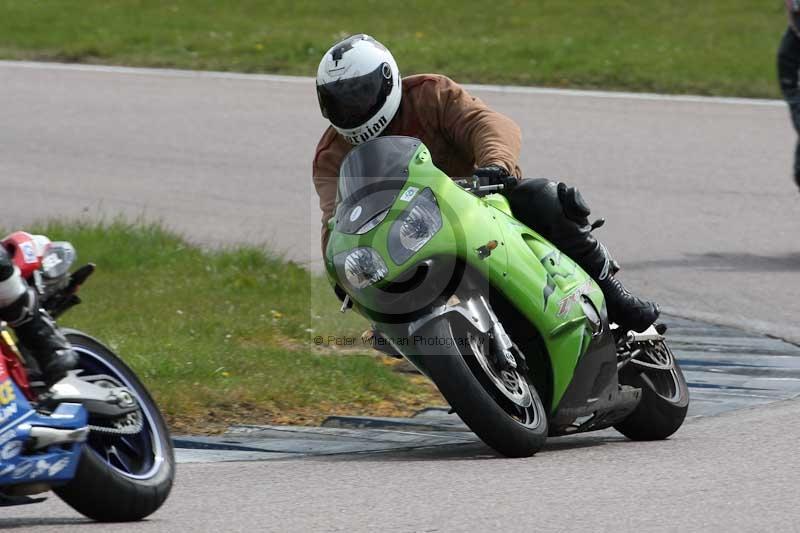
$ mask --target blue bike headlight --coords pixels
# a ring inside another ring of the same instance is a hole
[[[393,224],[389,231],[388,244],[389,255],[396,264],[402,264],[423,247],[442,227],[442,217],[434,195],[430,188],[426,188],[416,197]]]

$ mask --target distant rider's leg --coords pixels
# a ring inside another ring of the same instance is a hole
[[[0,320],[6,321],[14,329],[19,341],[36,359],[42,371],[43,378],[47,384],[51,384],[64,377],[67,371],[76,367],[78,358],[65,337],[56,327],[51,318],[43,311],[39,309],[36,292],[21,278],[20,273],[5,248],[0,245]]]
[[[790,26],[784,34],[778,52],[778,72],[781,91],[789,107],[791,119],[796,132],[800,135],[800,74],[800,38]],[[794,169],[794,176],[796,183],[800,188],[800,141],[796,143]]]
[[[628,292],[614,275],[618,267],[605,247],[592,234],[589,219],[590,210],[577,189],[545,179],[525,179],[509,193],[509,200],[513,212],[519,220],[543,235],[576,262],[596,280],[605,294],[610,319],[626,329],[642,331],[655,322],[660,312],[657,304],[639,299]]]

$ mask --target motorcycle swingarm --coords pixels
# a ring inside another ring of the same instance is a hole
[[[134,397],[126,387],[104,386],[93,383],[92,381],[104,382],[103,376],[92,376],[91,381],[78,377],[79,371],[70,371],[68,375],[53,386],[44,402],[48,404],[76,403],[84,406],[90,415],[105,418],[117,418],[138,410],[138,405]]]

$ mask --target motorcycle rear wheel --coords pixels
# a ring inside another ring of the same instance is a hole
[[[642,389],[642,396],[639,404],[633,412],[621,422],[613,427],[630,439],[637,441],[660,440],[666,439],[677,431],[684,421],[689,406],[689,390],[684,376],[668,345],[663,340],[648,342],[642,357],[628,363],[620,372],[620,383]]]
[[[425,365],[432,379],[456,413],[481,440],[501,454],[508,457],[530,457],[544,446],[548,432],[547,413],[535,388],[528,377],[516,371],[514,375],[497,371],[487,355],[490,342],[487,336],[463,320],[456,317],[451,321],[446,315],[427,325],[416,334],[439,341],[424,356]]]
[[[83,448],[82,455],[75,477],[65,485],[55,488],[54,492],[78,512],[94,520],[104,522],[123,522],[141,520],[156,511],[168,497],[174,480],[175,472],[174,451],[168,430],[161,414],[150,394],[132,370],[108,348],[93,338],[74,330],[65,330],[65,334],[80,357],[80,368],[84,370],[83,375],[96,375],[103,374],[129,388],[138,401],[144,415],[142,428],[137,434],[126,436],[105,435],[92,430]]]

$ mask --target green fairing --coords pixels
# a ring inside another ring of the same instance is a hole
[[[573,377],[576,366],[589,344],[592,334],[580,303],[580,295],[585,293],[599,310],[604,307],[604,298],[598,286],[580,267],[541,236],[512,217],[510,207],[505,197],[495,194],[480,198],[466,191],[435,167],[426,146],[421,144],[408,166],[408,179],[384,221],[363,235],[351,235],[332,231],[325,255],[327,272],[333,283],[337,278],[332,259],[337,255],[361,246],[370,246],[381,255],[389,272],[375,287],[380,287],[404,273],[408,267],[428,258],[455,255],[479,272],[517,308],[538,330],[543,339],[550,358],[553,387],[551,409],[554,413]],[[432,190],[442,213],[443,227],[434,237],[402,265],[395,264],[388,253],[387,240],[392,223],[410,203],[401,197],[412,186],[422,192],[426,187]],[[483,260],[476,250],[495,240],[499,245]],[[369,298],[370,291],[364,291],[358,298]]]

